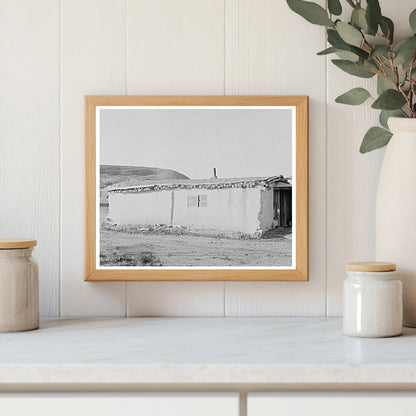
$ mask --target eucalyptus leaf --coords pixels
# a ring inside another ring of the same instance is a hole
[[[316,54],[319,55],[326,55],[334,53],[336,53],[338,57],[345,60],[349,60],[353,62],[357,62],[359,60],[359,56],[358,56],[352,52],[344,50],[342,50],[332,47],[330,47]]]
[[[391,19],[387,18],[389,17],[382,16],[380,24],[380,27],[383,33],[386,37],[390,43],[390,44],[393,43],[394,35],[394,24]]]
[[[379,66],[377,62],[376,61],[372,61],[364,60],[362,63],[362,67],[366,69],[369,69],[375,71],[379,71]]]
[[[327,37],[328,43],[329,43],[334,47],[340,50],[345,50],[350,51],[354,53],[362,59],[368,59],[368,53],[354,46],[348,44],[342,39],[337,31],[333,29],[328,29],[327,32]]]
[[[380,123],[383,127],[388,128],[388,126],[387,122],[390,117],[401,117],[402,115],[401,111],[399,110],[383,110],[380,112],[379,119]]]
[[[408,37],[399,42],[394,48],[395,55],[394,62],[395,65],[401,65],[405,71],[408,70],[411,62],[416,53],[416,36],[411,36],[413,37]]]
[[[371,127],[367,132],[364,137],[359,152],[363,154],[374,150],[386,146],[392,137],[392,133],[380,127]]]
[[[344,71],[354,76],[360,77],[363,78],[370,78],[374,76],[375,74],[359,67],[357,64],[347,60],[337,60],[335,59],[331,61],[338,67]]]
[[[339,16],[342,12],[342,8],[341,4],[339,0],[328,0],[328,8],[330,13],[334,15]]]
[[[343,21],[338,21],[336,24],[336,29],[342,40],[348,44],[358,47],[360,47],[363,41],[363,37],[360,31],[355,28],[351,25],[347,23],[341,22]]]
[[[359,60],[359,56],[358,56],[354,53],[350,51],[341,50],[337,50],[336,53],[337,56],[343,60],[347,60],[353,62],[358,62]]]
[[[416,9],[412,11],[409,17],[409,21],[411,28],[415,33],[416,31]]]
[[[354,88],[343,94],[339,96],[334,100],[338,103],[340,103],[350,105],[359,105],[363,103],[369,98],[372,96],[370,94],[366,89],[362,88]]]
[[[378,76],[377,77],[377,90],[378,94],[381,94],[382,92],[392,88],[392,83],[385,78]]]
[[[319,5],[315,3],[307,1],[299,0],[286,0],[288,5],[294,12],[298,14],[311,23],[319,25],[333,27],[334,24],[329,18],[327,11]]]
[[[371,106],[376,109],[387,110],[396,110],[402,108],[406,104],[406,100],[403,95],[399,92],[393,89],[388,89],[383,91]]]
[[[317,55],[326,55],[334,53],[338,51],[338,49],[334,47],[330,47],[317,53]]]
[[[327,39],[329,44],[338,49],[350,50],[349,45],[345,43],[336,30],[332,29],[327,29]]]
[[[374,35],[377,33],[378,27],[381,21],[382,16],[380,7],[379,2],[378,0],[367,0],[366,18],[369,30],[369,34],[370,33]]]
[[[354,46],[351,46],[350,49],[353,52],[359,56],[360,56],[361,59],[365,61],[369,59],[369,53],[364,50]]]
[[[365,32],[368,31],[368,24],[366,18],[366,10],[363,8],[359,7],[354,9],[351,15],[351,23],[357,26],[365,31]]]
[[[390,47],[381,45],[382,46],[376,46],[376,47],[372,52],[371,57],[383,56],[387,58],[389,58],[388,54],[392,53],[392,51]]]

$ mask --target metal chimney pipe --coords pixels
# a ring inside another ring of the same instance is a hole
[[[217,169],[215,168],[213,168],[214,175],[212,176],[215,178],[217,178]]]

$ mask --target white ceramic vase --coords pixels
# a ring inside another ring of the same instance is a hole
[[[391,117],[388,122],[389,127],[393,135],[386,149],[381,169],[376,202],[376,259],[382,261],[391,261],[397,264],[399,276],[403,283],[404,326],[416,327],[416,119]]]

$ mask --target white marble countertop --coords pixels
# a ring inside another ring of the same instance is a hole
[[[95,318],[91,319],[64,319],[42,320],[40,330],[29,332],[0,334],[0,388],[12,385],[73,384],[118,385],[175,386],[196,385],[291,386],[348,384],[377,385],[416,385],[416,329],[405,328],[402,337],[379,339],[361,339],[342,336],[341,319],[326,318]]]

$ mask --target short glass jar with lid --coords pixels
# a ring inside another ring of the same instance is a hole
[[[32,256],[33,247],[36,245],[36,240],[22,239],[0,239],[0,332],[14,332],[31,330],[39,327],[39,296],[38,265]]]
[[[357,337],[388,337],[401,335],[402,331],[403,308],[402,303],[402,283],[399,279],[395,263],[381,262],[355,262],[346,265],[348,277],[344,282],[343,291],[343,331],[345,335]]]

